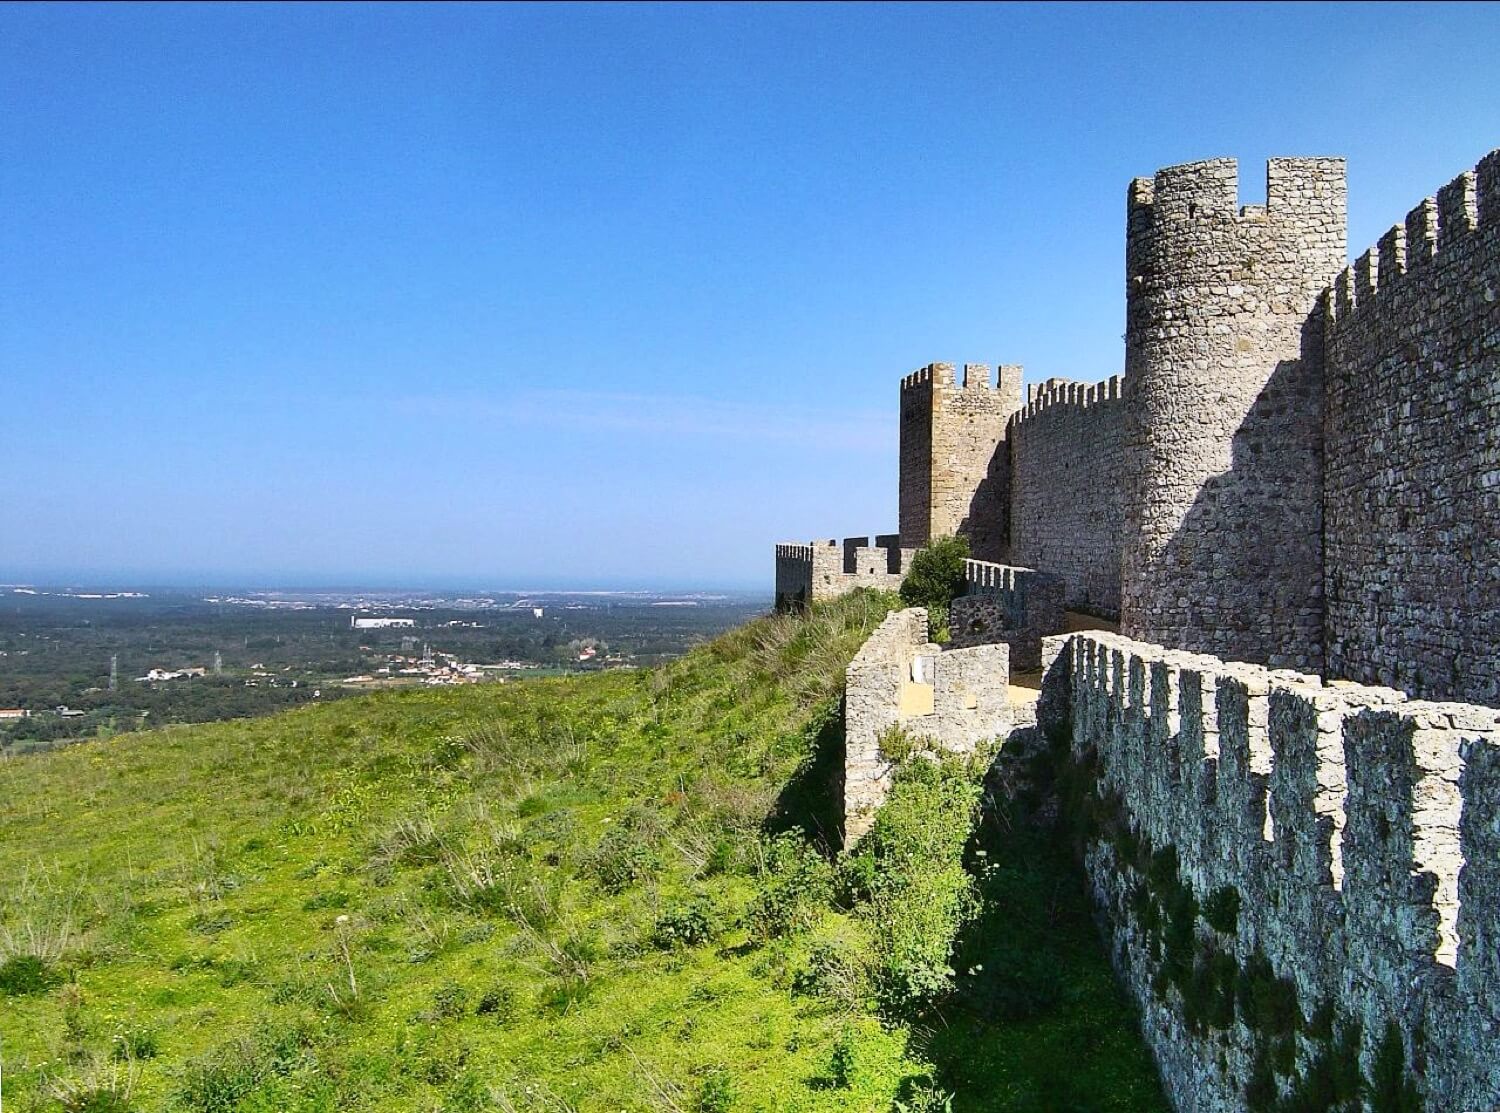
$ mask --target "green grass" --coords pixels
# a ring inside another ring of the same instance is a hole
[[[888,1110],[930,1082],[942,1088],[962,1056],[1025,1072],[1042,1063],[1006,1048],[1063,1039],[1085,1021],[1110,1037],[1096,1083],[1076,1083],[1074,1109],[1160,1110],[1145,1056],[1097,948],[1077,941],[1064,1002],[1021,1023],[983,1018],[958,996],[903,1019],[884,1009],[861,968],[840,966],[839,954],[867,954],[878,935],[872,901],[850,901],[847,871],[825,855],[838,827],[831,785],[839,754],[837,703],[845,664],[894,599],[865,593],[798,618],[758,620],[663,669],[450,690],[379,693],[256,720],[165,729],[0,763],[0,1021],[6,1111],[541,1110]],[[1034,1108],[995,1100],[993,1086],[962,1086],[954,1110]],[[951,857],[953,837],[929,842]]]

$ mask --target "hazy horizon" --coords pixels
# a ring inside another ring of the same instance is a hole
[[[324,582],[771,585],[773,542],[895,531],[898,377],[930,361],[1025,363],[1028,378],[1102,379],[1122,370],[1124,200],[1129,180],[1174,163],[1230,154],[1240,159],[1242,200],[1263,201],[1265,157],[1329,153],[1349,158],[1349,245],[1357,255],[1417,203],[1496,145],[1500,84],[1486,79],[1500,22],[1497,6],[775,5],[166,5],[0,5],[0,207],[0,370],[9,418],[0,445],[0,576]]]

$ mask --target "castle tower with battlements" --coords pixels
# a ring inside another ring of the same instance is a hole
[[[1022,407],[1022,367],[1000,365],[997,382],[992,382],[987,364],[965,364],[962,384],[957,383],[953,364],[934,363],[903,378],[900,390],[900,443],[899,526],[902,547],[918,548],[934,537],[961,533],[968,538],[974,558],[999,562],[1008,558],[1010,481],[1009,456],[1004,445],[1009,418]]]
[[[1239,207],[1236,161],[1216,159],[1170,167],[1129,186],[1126,256],[1127,299],[1121,631],[1139,640],[1243,660],[1314,670],[1322,665],[1321,462],[1323,372],[1320,298],[1347,258],[1345,162],[1334,158],[1276,158],[1267,163],[1266,205]]]

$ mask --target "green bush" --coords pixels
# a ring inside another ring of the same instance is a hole
[[[797,992],[823,998],[851,1010],[860,1007],[867,996],[869,987],[869,956],[860,944],[852,940],[837,939],[822,941],[811,950],[806,964],[793,980],[793,989]]]
[[[765,840],[762,850],[762,863],[759,892],[746,911],[746,925],[753,939],[761,941],[786,936],[809,927],[832,898],[834,890],[834,870],[827,860],[795,833],[785,833]]]
[[[11,996],[24,996],[46,992],[61,979],[47,962],[37,956],[26,954],[16,954],[0,964],[0,995]]]
[[[715,1069],[707,1073],[699,1084],[696,1102],[697,1113],[727,1113],[732,1109],[736,1096],[736,1089],[732,1075],[727,1070]]]
[[[475,1015],[487,1017],[497,1024],[504,1024],[517,1017],[519,1010],[514,991],[505,986],[495,986],[485,991],[480,997],[475,1009]]]
[[[120,1062],[153,1059],[159,1054],[158,1038],[155,1031],[147,1028],[131,1027],[115,1032],[111,1042],[111,1059]]]
[[[661,860],[656,847],[656,831],[639,826],[628,818],[607,829],[586,864],[587,870],[607,892],[619,893],[657,874],[661,866]]]
[[[667,904],[658,916],[651,940],[659,947],[694,946],[709,942],[718,934],[722,926],[712,901],[706,894],[697,893],[689,901]]]
[[[947,641],[948,612],[951,602],[966,591],[966,562],[970,555],[969,541],[960,535],[933,538],[927,546],[916,553],[899,590],[903,602],[909,607],[924,607],[928,610],[930,635],[939,642]]]
[[[869,894],[863,913],[873,935],[871,974],[875,993],[887,1012],[899,1015],[922,1010],[952,990],[955,976],[949,960],[958,931],[974,912],[974,882],[964,866],[963,855],[981,799],[980,763],[950,755],[934,761],[918,760],[900,768],[893,780],[891,793],[846,869],[851,889]]]

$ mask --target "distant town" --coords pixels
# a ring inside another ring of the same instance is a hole
[[[769,598],[725,593],[626,591],[500,592],[415,592],[228,590],[197,592],[169,588],[0,584],[0,751],[23,752],[68,741],[176,722],[194,722],[259,714],[372,689],[503,683],[511,677],[636,668],[663,661],[768,608]]]

